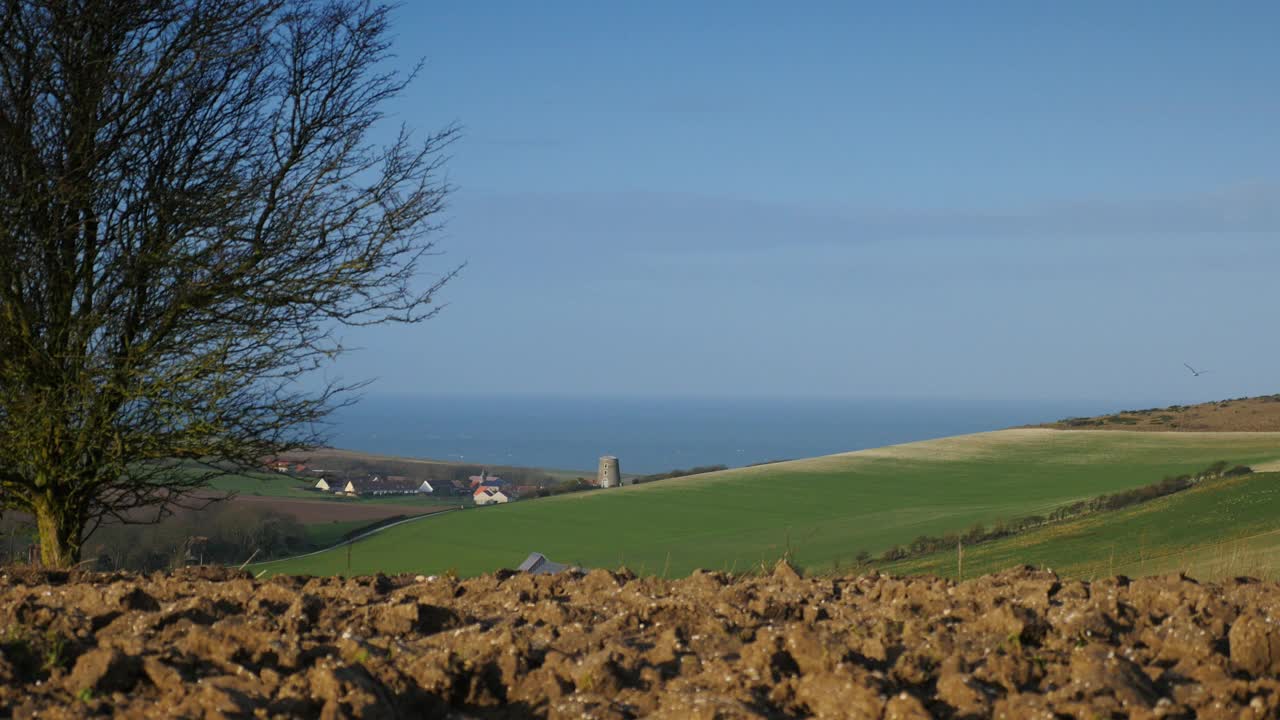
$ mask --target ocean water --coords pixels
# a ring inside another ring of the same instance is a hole
[[[800,458],[1053,420],[1068,416],[1096,414],[1097,408],[1067,401],[1005,402],[910,400],[821,400],[646,398],[491,397],[370,395],[333,415],[329,441],[332,446],[366,452],[483,464],[529,466],[594,472],[599,455],[617,455],[624,473],[653,473],[702,465],[722,464],[735,467],[774,460]]]

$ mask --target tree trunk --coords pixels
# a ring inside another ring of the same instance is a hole
[[[82,525],[74,510],[46,499],[36,505],[35,509],[39,538],[42,564],[47,568],[68,569],[80,561]]]

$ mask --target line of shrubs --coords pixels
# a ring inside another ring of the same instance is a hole
[[[1179,492],[1207,480],[1245,475],[1253,472],[1250,467],[1220,461],[1197,473],[1166,477],[1155,483],[1132,489],[1104,495],[1058,507],[1047,515],[1033,515],[998,524],[990,528],[977,524],[962,534],[953,533],[941,537],[921,535],[905,546],[899,545],[889,548],[876,561],[891,562],[920,556],[957,547],[958,544],[974,545],[1011,536],[1051,522],[1056,522],[1096,512],[1114,510],[1142,503]],[[862,565],[869,564],[873,558],[864,550],[855,559]]]

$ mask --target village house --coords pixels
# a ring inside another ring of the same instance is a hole
[[[510,502],[508,496],[498,487],[482,485],[476,489],[473,495],[474,503],[478,506]]]
[[[268,462],[265,466],[267,470],[286,474],[292,472],[304,472],[308,469],[304,463],[278,459]]]

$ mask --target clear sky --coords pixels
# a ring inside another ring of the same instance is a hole
[[[397,11],[397,50],[406,64],[422,56],[427,66],[409,93],[392,108],[394,120],[427,130],[455,120],[466,128],[448,168],[456,188],[434,269],[466,260],[466,270],[443,294],[450,307],[426,324],[345,333],[358,350],[336,368],[344,378],[378,378],[373,392],[1096,399],[1101,405],[1162,404],[1280,391],[1280,105],[1280,2],[1138,2],[1008,3],[520,2],[407,3]],[[1195,379],[1183,362],[1212,370]]]

